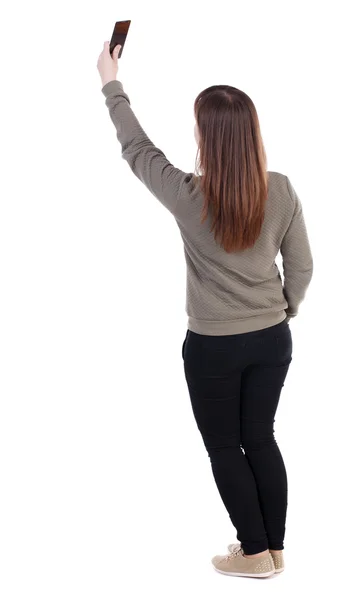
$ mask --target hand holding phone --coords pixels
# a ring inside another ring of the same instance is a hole
[[[110,43],[110,54],[112,55],[114,48],[120,44],[121,48],[119,52],[118,59],[121,57],[123,49],[127,36],[131,21],[127,20],[128,21],[120,21],[116,22]]]

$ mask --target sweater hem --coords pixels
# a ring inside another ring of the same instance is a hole
[[[192,317],[188,317],[188,329],[193,332],[202,335],[219,336],[246,333],[263,329],[274,326],[284,321],[287,317],[285,309],[277,312],[256,316],[244,319],[239,319],[231,321],[224,321],[202,320]]]

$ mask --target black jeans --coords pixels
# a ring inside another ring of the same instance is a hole
[[[279,324],[263,330],[226,336],[211,336],[201,335],[188,330],[182,349],[185,373],[194,415],[210,459],[213,473],[220,495],[235,528],[245,554],[255,554],[268,549],[283,550],[287,507],[287,476],[283,460],[274,436],[274,419],[283,385],[292,359],[292,338],[289,324],[286,320]]]

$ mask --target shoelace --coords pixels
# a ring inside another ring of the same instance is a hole
[[[242,554],[242,549],[240,546],[239,548],[233,551],[226,557],[226,558],[227,563],[229,561],[233,558],[240,554]]]

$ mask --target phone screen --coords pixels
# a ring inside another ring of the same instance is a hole
[[[110,43],[110,52],[112,55],[113,49],[118,45],[122,45],[118,57],[119,58],[121,57],[124,46],[131,21],[127,20],[128,21],[122,21],[116,22]]]

